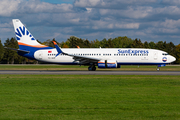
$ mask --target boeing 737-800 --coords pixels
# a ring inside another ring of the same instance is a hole
[[[21,22],[19,19],[12,19],[13,23],[17,41],[18,41],[19,49],[15,51],[17,51],[19,55],[35,60],[49,63],[67,65],[89,65],[88,70],[91,71],[95,71],[96,69],[95,65],[99,67],[97,68],[120,68],[120,65],[158,65],[157,70],[159,70],[159,67],[164,66],[176,60],[175,57],[174,57],[163,51],[154,49],[132,48],[79,48],[81,49],[73,48],[62,48],[62,49],[53,41],[55,48],[49,47],[41,44],[37,42],[37,41],[27,29]]]

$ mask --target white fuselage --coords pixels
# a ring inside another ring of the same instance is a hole
[[[160,50],[151,49],[131,48],[79,48],[81,49],[73,48],[62,48],[62,51],[69,54],[87,57],[93,58],[97,58],[101,60],[113,60],[117,62],[117,64],[121,64],[122,65],[127,64],[125,65],[132,64],[130,65],[136,64],[140,64],[138,65],[145,64],[150,65],[167,64],[172,62],[176,60],[175,59],[173,56],[169,55],[165,52]],[[45,62],[61,64],[77,64],[80,62],[78,61],[74,61],[73,57],[61,54],[56,57],[56,56],[58,53],[56,49],[47,49],[45,50],[39,50],[34,53],[34,56],[37,60]]]

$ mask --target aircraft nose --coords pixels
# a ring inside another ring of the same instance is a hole
[[[171,57],[172,62],[176,61],[176,58],[172,56]]]

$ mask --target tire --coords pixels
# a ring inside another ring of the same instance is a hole
[[[87,68],[89,69],[87,70],[92,71],[92,68],[90,67]]]
[[[92,67],[88,67],[88,70],[91,71],[96,71],[96,67],[94,66]]]
[[[92,67],[92,71],[96,71],[96,67],[94,67],[96,66]]]

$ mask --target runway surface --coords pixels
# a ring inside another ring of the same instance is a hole
[[[60,75],[180,75],[180,71],[72,71],[56,70],[47,70],[49,71],[45,70],[0,70],[0,74],[27,74],[29,75],[34,74],[32,75],[38,74],[42,74],[47,75],[45,74]]]

